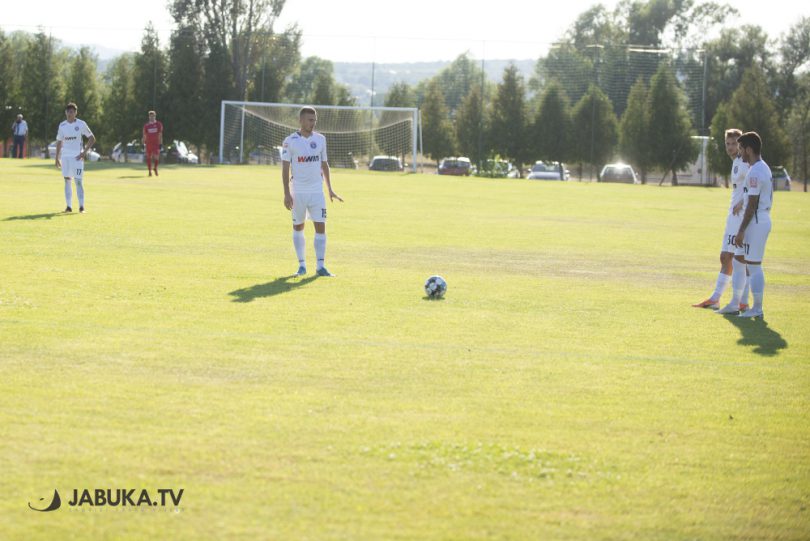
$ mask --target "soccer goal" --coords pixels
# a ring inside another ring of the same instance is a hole
[[[361,164],[367,164],[374,155],[395,156],[415,172],[416,168],[419,136],[418,121],[418,108],[336,106],[314,105],[318,115],[316,130],[326,136],[329,164],[333,167],[357,168]],[[231,163],[274,164],[280,162],[280,149],[285,138],[299,128],[298,114],[302,104],[267,103],[223,100],[221,106],[220,145],[219,163]]]

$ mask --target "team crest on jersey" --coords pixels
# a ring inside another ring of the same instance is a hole
[[[736,174],[738,173],[739,167],[738,165],[735,165],[733,170],[733,174],[737,175]]]
[[[317,143],[313,141],[311,143],[310,141],[310,146],[313,150],[314,149],[317,147]]]
[[[80,130],[79,126],[75,126],[74,129],[74,130],[78,132]]]

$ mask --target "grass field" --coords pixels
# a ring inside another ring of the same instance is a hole
[[[689,307],[713,290],[729,191],[718,189],[492,180],[334,170],[333,187],[347,202],[329,206],[327,265],[337,278],[292,278],[296,265],[278,167],[164,167],[159,179],[145,178],[143,167],[95,163],[85,175],[88,214],[64,214],[62,179],[50,161],[0,162],[0,540],[140,539],[417,540],[538,539],[807,540],[810,527],[810,195],[777,192],[766,262],[765,322],[722,316]],[[68,507],[73,490],[183,488],[180,507]],[[450,286],[443,301],[425,301],[421,285],[430,274],[443,274]],[[28,509],[46,505],[57,488],[64,505],[49,514]],[[307,225],[308,267],[314,271],[311,225]]]

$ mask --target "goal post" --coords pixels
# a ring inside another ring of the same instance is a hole
[[[417,108],[313,105],[318,113],[317,131],[323,134],[327,141],[327,152],[330,166],[354,168],[360,163],[368,164],[374,155],[398,156],[408,168],[416,173],[419,137],[419,113]],[[223,100],[221,104],[219,163],[280,163],[280,146],[286,137],[300,128],[298,117],[302,104],[271,103]]]

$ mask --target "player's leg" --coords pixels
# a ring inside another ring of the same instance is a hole
[[[735,249],[734,242],[734,236],[739,228],[739,220],[730,212],[727,218],[722,240],[720,257],[721,267],[716,280],[715,288],[711,295],[706,300],[692,305],[692,307],[717,309],[722,295],[730,282],[733,270],[732,268]]]
[[[152,175],[152,170],[151,151],[151,147],[147,145],[145,149],[145,158],[150,178]]]
[[[157,147],[153,149],[153,169],[156,176],[160,176],[158,174],[158,170],[159,158],[160,152],[159,147]]]
[[[746,259],[750,273],[750,288],[753,299],[753,306],[749,309],[741,313],[739,317],[761,317],[764,315],[763,308],[763,301],[765,285],[765,279],[764,272],[762,268],[762,261],[764,257],[765,248],[771,227],[769,216],[766,214],[763,216],[758,216],[758,221],[750,226],[746,236],[749,249]]]
[[[79,204],[79,210],[82,214],[85,210],[84,208],[85,194],[83,184],[84,160],[75,160],[74,177],[74,181],[76,185],[77,196]]]
[[[716,313],[723,314],[735,314],[739,312],[740,301],[746,280],[746,266],[742,249],[737,249],[732,264],[732,276],[731,280],[732,290],[732,297],[730,302],[725,306],[716,311]]]
[[[326,238],[326,234],[325,229],[326,223],[326,209],[325,198],[321,192],[314,197],[308,210],[313,219],[313,223],[315,231],[314,240],[314,246],[317,260],[316,273],[320,276],[334,276],[325,268]]]
[[[304,229],[306,217],[306,206],[302,196],[298,196],[294,195],[293,200],[292,216],[293,224],[293,243],[299,265],[296,275],[301,276],[306,275],[305,250],[305,238]]]
[[[64,157],[61,161],[62,167],[62,175],[65,181],[64,190],[66,205],[65,212],[72,212],[72,187],[71,180],[74,173],[73,170],[72,158],[68,157]]]

